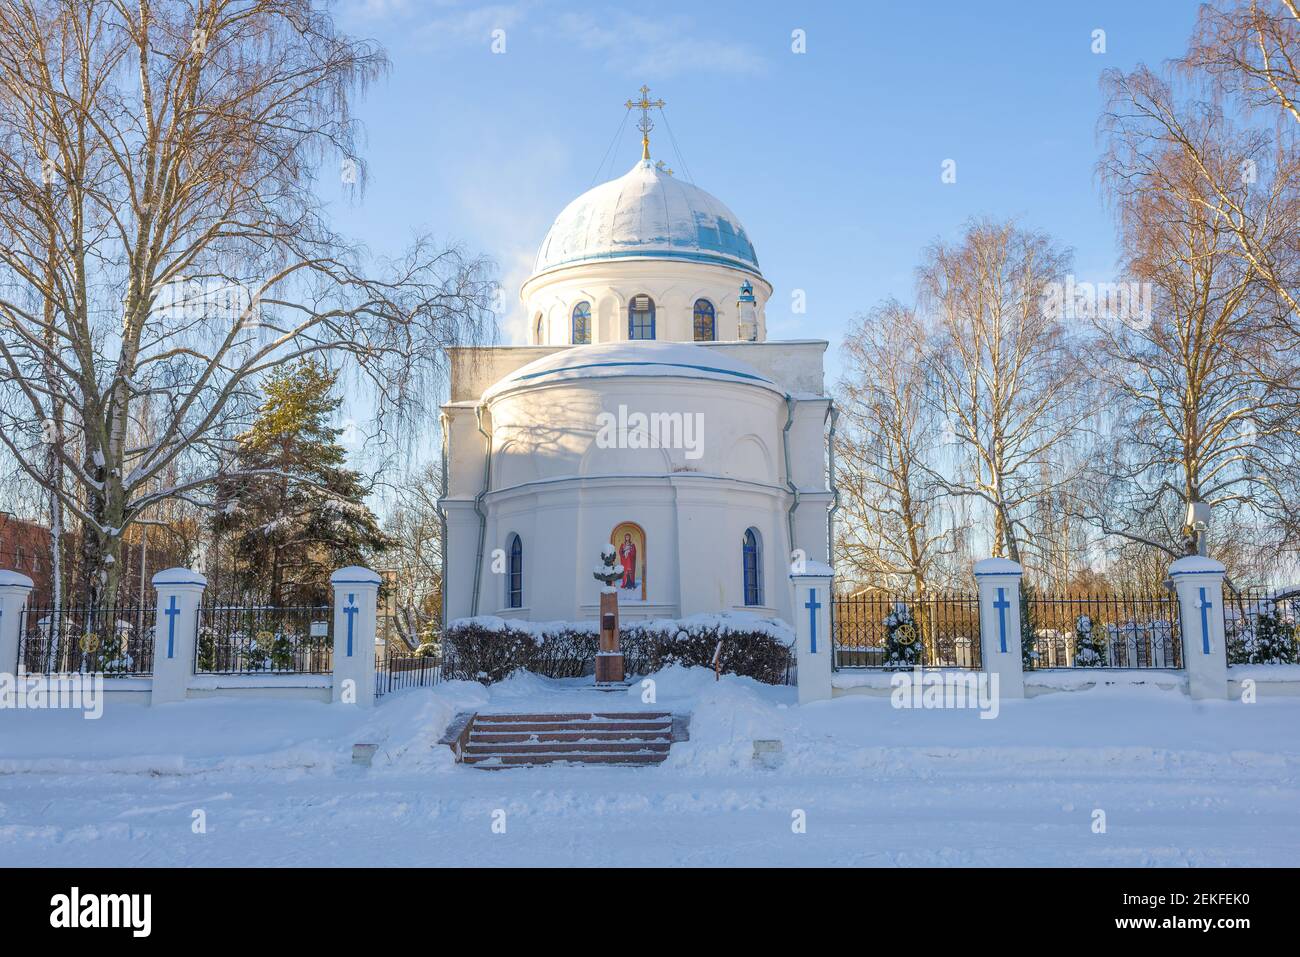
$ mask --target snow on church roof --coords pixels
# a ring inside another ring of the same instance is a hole
[[[579,263],[619,258],[661,258],[712,263],[741,269],[761,275],[753,246],[735,215],[716,197],[655,167],[649,160],[641,160],[626,175],[594,187],[571,202],[557,217],[540,246],[534,273]]]
[[[486,400],[507,391],[532,385],[588,378],[647,377],[670,377],[704,379],[754,385],[784,394],[773,381],[748,364],[717,352],[691,344],[648,341],[626,341],[567,348],[528,363],[491,386],[482,397]]]

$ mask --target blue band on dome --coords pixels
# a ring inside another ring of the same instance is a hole
[[[656,366],[691,369],[752,380],[771,384],[771,380],[757,375],[715,367],[686,363],[647,361],[611,361],[609,362],[595,362],[544,370],[515,377],[512,381],[519,381],[588,368],[642,366]]]
[[[632,249],[623,251],[607,251],[584,254],[559,262],[548,263],[538,267],[537,274],[541,274],[552,270],[600,260],[624,258],[642,258],[675,260],[716,264],[738,269],[762,277],[758,262],[719,254],[647,249]]]

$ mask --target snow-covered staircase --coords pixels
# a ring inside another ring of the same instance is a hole
[[[460,761],[478,768],[488,769],[561,763],[632,765],[657,764],[666,759],[673,742],[688,739],[689,715],[675,715],[669,712],[633,711],[629,712],[583,712],[457,715],[441,742],[450,746]]]

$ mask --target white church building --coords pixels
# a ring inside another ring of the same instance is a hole
[[[791,557],[829,561],[828,437],[833,409],[824,384],[822,340],[768,341],[765,308],[772,293],[748,235],[736,216],[718,199],[650,161],[645,138],[642,158],[628,173],[583,193],[560,213],[541,243],[534,271],[519,293],[529,316],[530,344],[452,349],[449,400],[442,408],[445,620],[478,615],[541,621],[595,619],[601,586],[591,575],[603,545],[619,549],[619,609],[624,620],[741,611],[792,621]]]

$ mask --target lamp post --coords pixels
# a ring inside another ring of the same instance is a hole
[[[1191,529],[1195,539],[1196,554],[1202,557],[1208,557],[1208,527],[1211,509],[1209,503],[1198,501],[1193,501],[1188,503],[1186,518],[1186,526]]]

